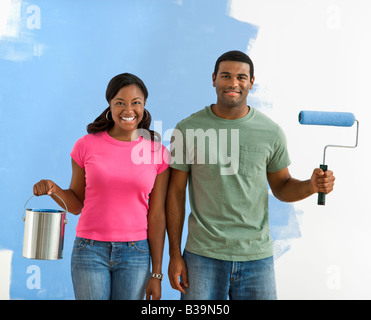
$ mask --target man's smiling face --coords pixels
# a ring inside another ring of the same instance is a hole
[[[229,61],[224,61],[220,63],[219,68],[217,75],[213,74],[213,85],[216,89],[217,96],[218,100],[217,104],[223,105],[227,107],[237,107],[246,106],[248,93],[252,88],[255,78],[250,79],[250,68],[249,64],[243,62]]]

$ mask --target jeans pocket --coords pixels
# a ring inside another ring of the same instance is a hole
[[[148,253],[149,251],[149,245],[148,240],[143,240],[139,241],[135,241],[133,245],[134,248],[138,251],[144,253]]]
[[[74,241],[73,247],[73,251],[78,251],[84,249],[88,243],[89,240],[87,239],[76,237]]]

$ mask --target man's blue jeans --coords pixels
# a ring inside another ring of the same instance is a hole
[[[146,285],[150,277],[150,255],[148,241],[146,240],[130,242],[103,242],[80,238],[76,237],[74,244],[71,262],[71,270],[74,289],[76,299],[81,300],[139,300],[144,299]]]
[[[186,293],[181,295],[182,300],[226,300],[229,298],[231,300],[277,300],[273,257],[260,260],[239,262],[218,260],[194,254],[185,250],[183,256],[187,266],[189,287],[185,289]]]

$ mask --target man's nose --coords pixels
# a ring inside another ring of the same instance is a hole
[[[238,86],[238,79],[234,77],[231,77],[230,80],[229,85],[233,88],[239,87]]]

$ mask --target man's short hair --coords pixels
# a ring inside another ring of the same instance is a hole
[[[219,64],[224,61],[230,61],[243,62],[249,64],[250,68],[250,77],[251,81],[254,76],[254,66],[252,61],[249,57],[249,56],[242,52],[237,50],[233,50],[225,53],[220,56],[217,60],[215,65],[214,72],[215,77],[216,77],[219,69]]]

